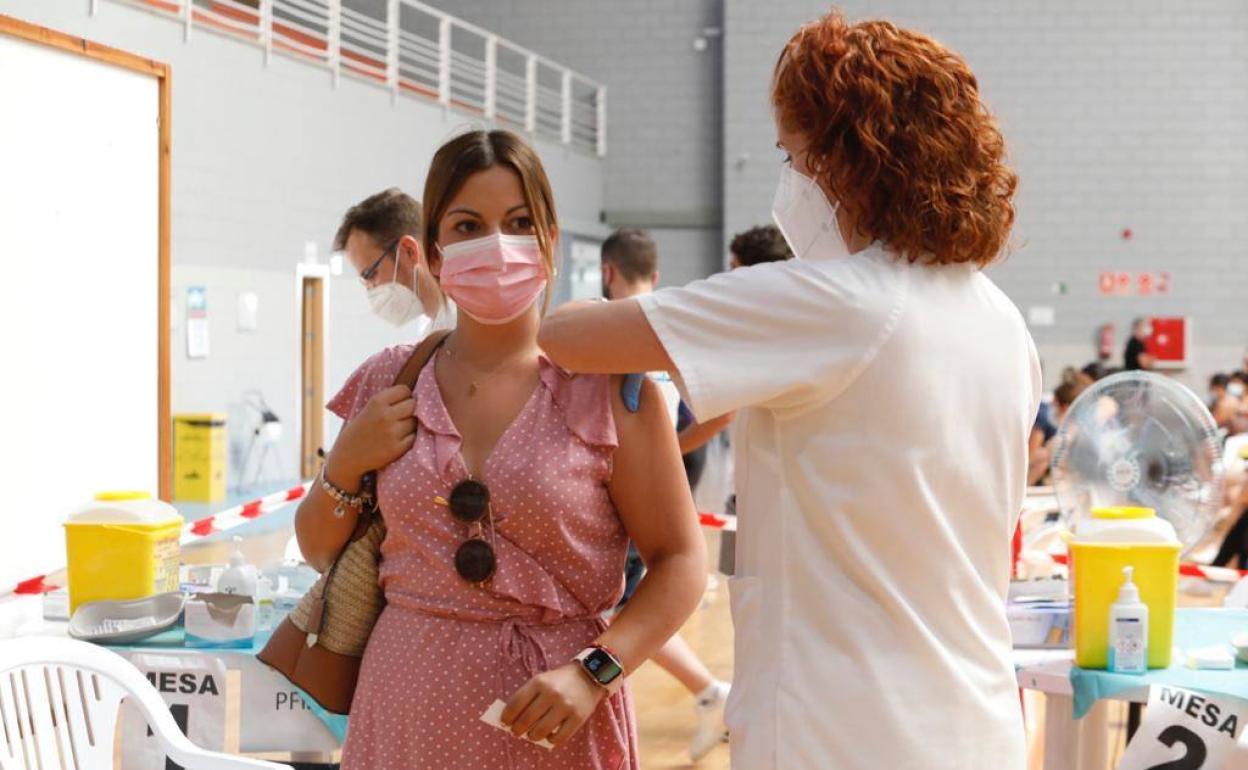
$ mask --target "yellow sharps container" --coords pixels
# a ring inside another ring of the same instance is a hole
[[[183,520],[172,506],[144,492],[107,492],[97,495],[92,504],[72,514],[65,525],[70,609],[71,613],[81,604],[102,600],[128,600],[179,590],[180,543]]]
[[[199,414],[178,414],[173,417],[173,485],[173,499],[180,501],[203,502],[216,502],[225,499],[228,439],[226,429],[226,415],[221,413],[203,413]]]
[[[1074,640],[1076,665],[1088,669],[1105,669],[1108,663],[1109,614],[1123,581],[1123,567],[1132,566],[1142,602],[1149,607],[1148,668],[1164,668],[1170,666],[1177,595],[1177,580],[1181,545],[1171,524],[1160,518],[1149,508],[1112,507],[1095,509],[1078,524],[1070,544],[1072,580],[1074,596]]]

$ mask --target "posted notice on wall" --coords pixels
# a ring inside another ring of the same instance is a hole
[[[1235,751],[1237,741],[1248,717],[1248,702],[1230,696],[1218,696],[1162,685],[1152,685],[1145,718],[1123,754],[1117,770],[1230,770],[1230,761]]]
[[[206,358],[209,353],[209,332],[207,310],[206,288],[201,286],[194,286],[187,289],[186,316],[187,357],[193,359],[199,359]]]

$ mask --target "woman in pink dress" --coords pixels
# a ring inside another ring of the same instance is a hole
[[[705,583],[703,545],[675,439],[654,386],[647,382],[635,414],[622,405],[619,382],[603,376],[572,376],[551,364],[535,345],[559,232],[549,183],[536,153],[513,133],[495,131],[466,133],[443,146],[433,158],[424,193],[424,260],[459,310],[457,326],[424,367],[413,390],[392,384],[415,347],[402,345],[377,353],[356,371],[328,407],[347,421],[311,494],[300,507],[296,523],[301,546],[313,566],[327,566],[354,528],[356,511],[338,512],[341,497],[359,492],[363,474],[378,468],[377,497],[389,530],[382,548],[381,580],[388,602],[366,649],[343,756],[345,770],[639,769],[635,721],[624,675],[634,670],[675,632],[695,607]],[[601,618],[620,597],[628,539],[635,541],[650,570],[631,602],[609,627]],[[502,731],[480,720],[497,700],[505,703]]]

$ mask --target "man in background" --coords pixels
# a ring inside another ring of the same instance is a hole
[[[345,253],[367,291],[370,308],[378,317],[398,328],[423,318],[433,318],[431,328],[450,328],[453,324],[453,309],[444,298],[421,256],[420,236],[421,224],[421,207],[418,201],[397,188],[389,188],[367,198],[348,209],[335,235],[333,249]],[[416,330],[416,339],[423,335],[427,329]]]
[[[1132,334],[1127,343],[1124,353],[1124,370],[1128,371],[1153,369],[1154,357],[1147,352],[1146,342],[1152,335],[1151,323],[1144,318],[1137,318],[1132,324]]]
[[[726,738],[726,728],[723,722],[723,710],[730,687],[729,683],[716,679],[681,636],[675,634],[653,657],[654,662],[675,677],[695,698],[697,728],[689,748],[690,758],[696,763]],[[635,229],[621,229],[609,236],[601,249],[603,293],[608,300],[618,300],[653,292],[659,279],[657,246],[647,233]],[[689,410],[681,410],[678,391],[668,372],[650,373],[665,399],[670,417],[678,433],[682,427],[678,415]],[[626,573],[626,587],[621,606],[627,602],[646,570],[635,548],[630,544]],[[685,467],[692,489],[700,476],[704,458],[699,462],[685,455]]]

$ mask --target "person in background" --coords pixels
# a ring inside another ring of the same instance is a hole
[[[451,303],[442,301],[436,280],[430,273],[421,253],[421,207],[419,202],[397,188],[392,187],[370,196],[348,209],[334,237],[333,246],[335,251],[343,252],[356,271],[367,292],[371,309],[379,318],[396,327],[402,327],[419,319],[429,319],[428,308],[435,308],[435,314],[426,330],[417,330],[417,337],[429,329],[448,328],[454,325],[454,309]]]
[[[296,512],[296,534],[309,563],[324,571],[356,527],[365,475],[376,470],[377,503],[387,522],[380,573],[386,601],[363,657],[342,759],[343,770],[469,770],[522,766],[531,770],[639,770],[635,717],[625,679],[675,633],[696,607],[705,588],[705,549],[669,422],[653,384],[643,381],[639,409],[626,408],[619,378],[573,375],[555,366],[535,344],[560,237],[551,187],[538,155],[523,139],[507,131],[473,131],[450,140],[435,153],[426,179],[421,245],[431,273],[459,309],[456,325],[420,372],[414,388],[394,384],[416,346],[388,347],[362,363],[328,407],[347,422],[320,474]],[[634,540],[650,568],[629,605],[608,625],[602,616],[619,601],[627,545]],[[500,719],[511,735],[479,719],[499,699],[506,704]],[[530,745],[517,737],[555,743],[554,751]]]
[[[1085,388],[1107,376],[1108,372],[1105,366],[1099,362],[1090,362],[1083,367],[1076,375],[1076,381]]]
[[[1225,373],[1217,373],[1211,377],[1209,384],[1209,408],[1219,428],[1230,430],[1234,420],[1241,410],[1244,391],[1244,384],[1237,380],[1233,382]]]
[[[1132,324],[1132,335],[1128,340],[1124,352],[1124,371],[1131,371],[1152,369],[1154,361],[1152,355],[1147,352],[1146,342],[1152,335],[1151,323],[1145,318],[1137,318]]]
[[[1234,372],[1228,376],[1227,393],[1232,396],[1243,401],[1246,392],[1248,392],[1248,372],[1241,370]]]
[[[726,731],[723,721],[723,712],[731,684],[715,678],[684,639],[677,633],[650,659],[678,680],[694,696],[697,726],[689,747],[690,758],[696,763],[725,739]],[[646,232],[635,229],[620,229],[610,235],[601,247],[603,295],[607,300],[621,300],[653,293],[659,279],[657,245]],[[648,375],[658,386],[676,431],[680,431],[682,416],[690,412],[682,407],[678,390],[668,372],[653,372]],[[630,544],[626,570],[626,590],[620,602],[621,608],[629,601],[635,588],[645,573],[645,566],[635,546]],[[695,488],[705,463],[705,452],[683,453],[684,467],[691,491]]]
[[[768,224],[751,228],[735,235],[730,243],[729,250],[730,257],[729,262],[730,269],[734,269],[768,263],[785,261],[791,259],[793,255],[791,250],[780,231],[775,225]]]
[[[1047,476],[1052,458],[1057,431],[1074,401],[1083,391],[1085,387],[1076,382],[1071,381],[1062,383],[1054,390],[1050,418],[1051,431],[1046,431],[1038,424],[1033,429],[1029,445],[1029,483],[1034,486],[1043,483]]]

